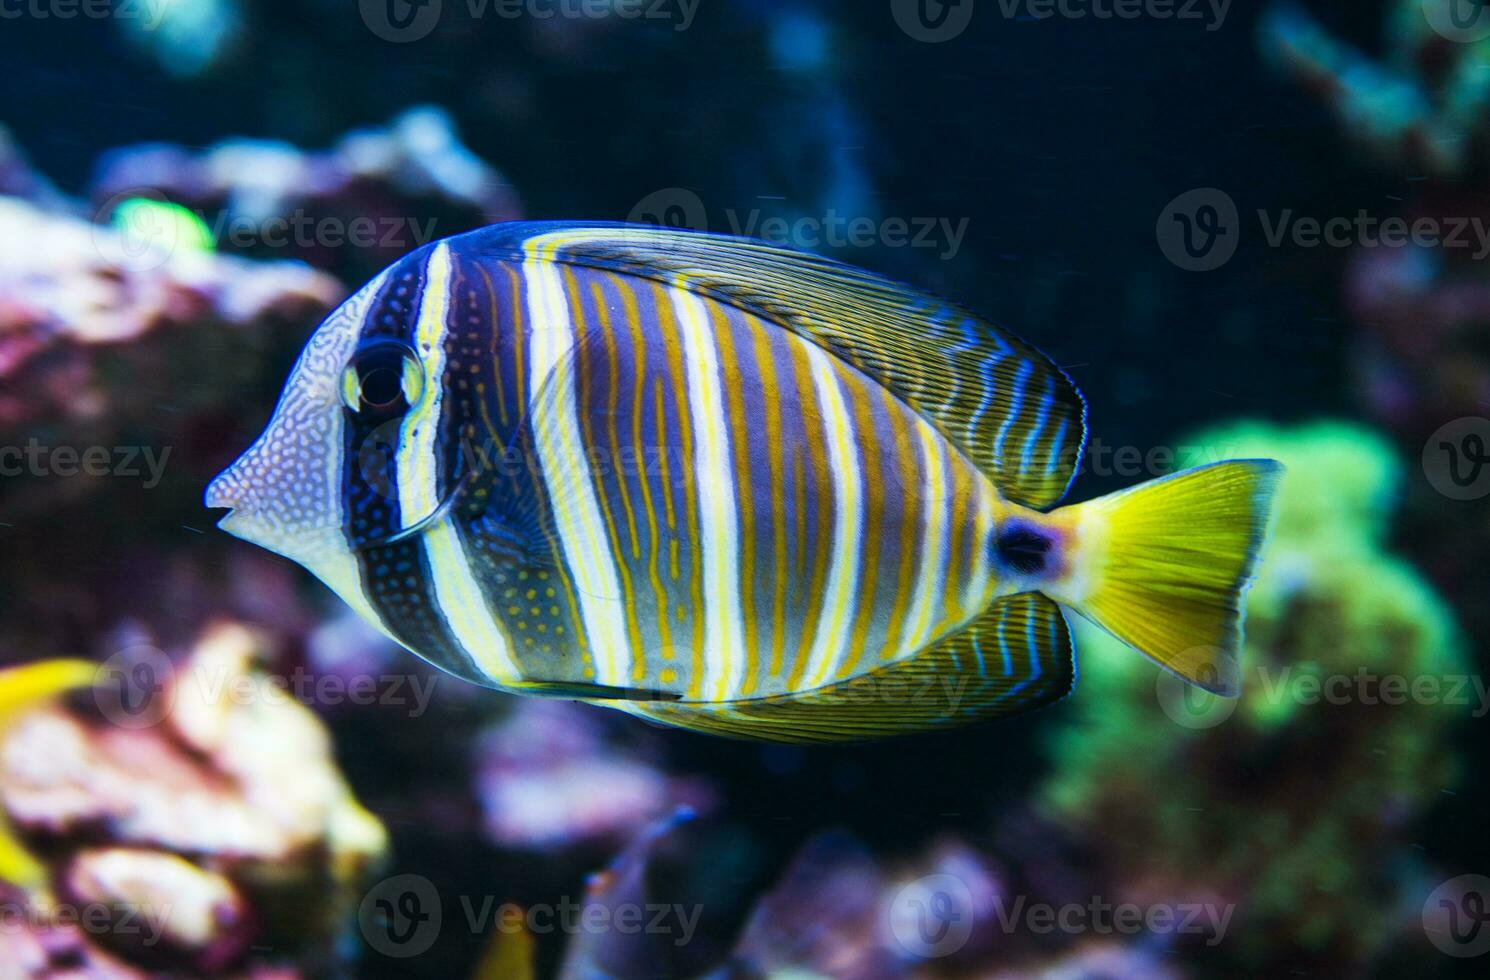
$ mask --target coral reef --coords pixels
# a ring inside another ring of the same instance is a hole
[[[515,702],[509,715],[483,735],[477,752],[477,787],[483,806],[488,837],[499,846],[553,849],[584,843],[618,843],[680,805],[704,813],[716,803],[714,793],[704,780],[673,777],[662,770],[656,746],[635,738],[623,739],[601,712],[567,702],[525,699]]]
[[[435,107],[419,107],[399,115],[387,128],[353,131],[326,152],[304,152],[286,143],[232,139],[200,151],[170,145],[148,144],[114,150],[101,160],[90,192],[93,201],[108,217],[118,202],[143,195],[161,197],[202,217],[219,249],[262,258],[297,258],[358,284],[419,245],[490,223],[522,217],[516,191],[500,175],[463,145],[448,114]]]
[[[237,405],[236,392],[262,369],[273,330],[314,322],[340,300],[345,290],[335,279],[294,262],[257,263],[131,236],[123,230],[89,224],[67,214],[52,213],[16,198],[0,198],[0,222],[8,231],[0,242],[0,443],[29,451],[26,460],[6,459],[8,477],[66,476],[39,488],[33,480],[7,480],[2,494],[11,520],[87,491],[115,469],[114,446],[135,445],[136,467],[145,444],[159,454],[194,441],[193,435],[206,418]],[[50,451],[61,444],[70,447],[69,460],[54,460]],[[78,459],[79,447],[100,447],[95,459]]]
[[[1426,229],[1399,242],[1363,242],[1350,253],[1343,283],[1344,305],[1356,329],[1347,351],[1355,395],[1372,418],[1385,426],[1411,456],[1424,450],[1440,428],[1457,420],[1483,418],[1490,403],[1490,284],[1484,271],[1490,214],[1484,203],[1490,162],[1490,13],[1482,4],[1443,0],[1394,0],[1385,27],[1382,54],[1374,59],[1339,39],[1299,5],[1276,6],[1259,22],[1263,53],[1333,110],[1346,132],[1401,188],[1386,191],[1405,228]],[[1461,519],[1441,521],[1442,495],[1415,483],[1405,496],[1403,521],[1411,553],[1462,613],[1467,631],[1480,636],[1490,627],[1490,616],[1476,591],[1479,572],[1490,554],[1490,512],[1482,502],[1453,501]]]
[[[1376,62],[1336,37],[1300,6],[1290,4],[1274,7],[1260,23],[1263,50],[1331,109],[1354,140],[1384,160],[1439,177],[1459,177],[1483,162],[1490,130],[1490,38],[1475,36],[1479,30],[1457,29],[1449,18],[1447,0],[1395,0],[1386,25],[1386,53]],[[1426,11],[1435,4],[1444,12]]]
[[[108,977],[117,961],[143,969],[205,971],[229,977],[273,966],[294,968],[284,976],[313,975],[331,961],[352,902],[387,846],[380,823],[357,803],[332,759],[327,731],[308,709],[279,691],[260,670],[261,640],[238,624],[221,623],[207,630],[180,665],[142,651],[108,666],[88,699],[25,713],[7,728],[0,749],[0,803],[17,833],[46,870],[46,880],[28,895],[13,892],[8,901],[22,939],[0,945],[0,972],[24,967],[43,977],[81,963]]]
[[[1377,62],[1333,36],[1300,6],[1276,6],[1260,23],[1263,52],[1333,110],[1348,135],[1380,161],[1412,177],[1412,193],[1403,207],[1408,228],[1424,220],[1447,240],[1453,228],[1490,218],[1475,188],[1486,180],[1490,146],[1490,37],[1459,37],[1450,26],[1438,31],[1421,0],[1398,0],[1387,23],[1387,50]],[[1483,335],[1490,322],[1490,298],[1476,248],[1425,247],[1415,239],[1398,247],[1360,248],[1353,257],[1345,284],[1347,307],[1363,332],[1354,363],[1371,411],[1395,430],[1418,443],[1447,419],[1479,413],[1490,400],[1490,361],[1483,356]],[[1466,233],[1462,245],[1478,245]]]
[[[1193,694],[1095,628],[1079,629],[1083,671],[1077,719],[1054,739],[1057,766],[1042,794],[1048,814],[1090,848],[1115,897],[1145,903],[1220,903],[1237,909],[1231,936],[1199,962],[1209,969],[1269,973],[1315,965],[1331,972],[1368,963],[1393,941],[1402,922],[1389,866],[1357,859],[1401,847],[1413,822],[1454,780],[1454,759],[1443,747],[1450,727],[1469,718],[1477,705],[1455,623],[1443,602],[1412,567],[1383,549],[1402,471],[1388,445],[1355,427],[1323,423],[1291,430],[1246,423],[1187,439],[1205,456],[1273,456],[1289,465],[1277,505],[1276,525],[1248,603],[1243,697],[1234,702]]]

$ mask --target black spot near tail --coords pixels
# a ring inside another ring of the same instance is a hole
[[[1020,522],[1010,522],[995,534],[993,542],[994,559],[998,566],[1023,576],[1034,576],[1045,572],[1052,545],[1050,537],[1037,528]]]

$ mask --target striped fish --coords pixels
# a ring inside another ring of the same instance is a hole
[[[657,721],[730,736],[775,740],[845,740],[916,731],[1026,710],[1065,696],[1076,669],[1062,605],[1086,614],[1168,669],[1221,695],[1237,693],[1241,596],[1254,568],[1278,464],[1239,460],[1191,471],[1081,505],[1054,509],[1074,479],[1085,438],[1085,402],[1065,373],[1032,345],[956,306],[835,261],[743,239],[621,225],[514,222],[438,242],[398,261],[334,312],[308,342],[263,436],[207,489],[207,506],[232,508],[221,527],[300,562],[394,640],[447,671],[492,688],[602,703]]]

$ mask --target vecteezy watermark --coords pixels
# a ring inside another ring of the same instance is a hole
[[[1239,699],[1216,695],[1201,685],[1193,684],[1166,670],[1160,670],[1156,680],[1156,696],[1162,710],[1174,721],[1184,727],[1194,729],[1205,729],[1221,724],[1234,712]],[[1223,653],[1217,648],[1202,647],[1191,650],[1188,659],[1203,664],[1201,679],[1212,685],[1219,678],[1219,673],[1213,665]]]
[[[1394,216],[1381,218],[1361,209],[1354,215],[1323,218],[1296,215],[1291,209],[1285,209],[1273,216],[1260,209],[1257,213],[1267,245],[1276,249],[1286,243],[1299,248],[1331,247],[1398,248],[1410,245],[1423,248],[1472,249],[1471,258],[1478,261],[1490,254],[1490,226],[1482,217],[1421,217],[1410,220]]]
[[[1147,20],[1200,22],[1207,32],[1217,31],[1224,24],[1232,0],[997,0],[998,13],[1006,20]],[[891,0],[892,15],[898,26],[913,39],[929,43],[940,43],[954,39],[966,31],[973,18],[974,0]],[[993,6],[984,0],[984,9]]]
[[[1433,433],[1424,445],[1422,456],[1423,470],[1430,485],[1441,494],[1455,500],[1479,499],[1490,493],[1490,420],[1482,417],[1465,417],[1448,422]]]
[[[111,19],[141,21],[141,27],[147,31],[153,31],[159,26],[172,0],[0,0],[0,20],[34,19],[38,20]]]
[[[122,902],[90,902],[79,904],[68,902],[50,902],[43,904],[23,901],[7,900],[0,903],[0,942],[12,942],[7,937],[26,932],[37,932],[61,927],[78,930],[88,935],[130,937],[146,948],[156,945],[165,931],[171,912],[171,906]]]
[[[744,210],[726,207],[712,224],[715,230],[805,250],[884,247],[935,250],[939,259],[950,260],[956,256],[966,234],[970,219],[928,216],[902,216],[880,217],[846,215],[830,208],[820,215],[779,214],[760,206]],[[631,224],[703,231],[710,231],[709,213],[699,195],[685,188],[670,187],[646,195],[631,211],[627,219]]]
[[[1425,706],[1439,705],[1467,709],[1471,717],[1478,719],[1490,714],[1490,686],[1482,675],[1462,673],[1432,674],[1407,674],[1377,671],[1362,665],[1353,672],[1324,673],[1287,666],[1275,669],[1260,665],[1246,672],[1244,687],[1249,696],[1270,705],[1333,706],[1355,705],[1396,707],[1410,704]],[[1156,695],[1162,709],[1175,722],[1187,728],[1200,729],[1218,726],[1233,714],[1239,699],[1220,697],[1164,671],[1156,680]]]
[[[314,707],[335,707],[343,705],[389,707],[405,710],[410,718],[420,718],[427,710],[440,675],[411,673],[357,674],[318,674],[298,667],[286,673],[193,670],[182,676],[165,653],[149,645],[139,644],[118,651],[100,664],[92,693],[101,713],[118,728],[143,729],[162,723],[186,699],[205,705],[285,704],[291,702]]]
[[[1113,902],[1096,895],[1084,903],[1075,902],[1058,905],[1028,901],[1025,896],[1015,896],[1011,902],[1004,894],[993,896],[994,917],[1005,933],[1027,932],[1039,936],[1058,932],[1069,935],[1093,934],[1097,935],[1204,936],[1204,945],[1214,947],[1222,942],[1236,908],[1235,904],[1188,902],[1141,904],[1130,902]]]
[[[997,0],[1001,15],[1006,19],[1045,20],[1055,18],[1070,20],[1168,20],[1201,22],[1208,33],[1222,28],[1231,5],[1231,0]]]
[[[187,696],[195,697],[207,704],[245,705],[261,703],[276,704],[295,702],[308,706],[327,707],[350,705],[361,707],[379,706],[406,709],[409,718],[418,718],[426,712],[439,675],[394,672],[379,674],[319,674],[297,667],[286,673],[251,674],[194,670],[188,677],[189,683],[176,686],[176,702]]]
[[[424,245],[435,238],[436,218],[423,220],[410,216],[360,216],[349,219],[332,216],[315,217],[297,209],[287,215],[277,215],[259,219],[222,212],[210,217],[204,212],[195,212],[211,231],[215,241],[239,248],[263,247],[305,249],[350,247],[354,248],[411,249]]]
[[[152,727],[164,720],[170,711],[175,688],[175,672],[173,663],[164,652],[147,644],[136,644],[115,652],[100,664],[94,681],[93,696],[101,714],[117,727],[134,730]]]
[[[464,0],[467,17],[474,22],[485,18],[549,20],[553,19],[586,20],[614,19],[669,24],[676,31],[685,31],[692,25],[700,0]],[[367,27],[380,38],[394,43],[406,43],[419,40],[429,35],[441,21],[446,0],[359,0],[360,15]]]
[[[161,480],[171,452],[171,447],[131,446],[47,446],[32,436],[24,446],[0,446],[0,477],[18,477],[22,476],[70,478],[79,476],[142,479],[144,489],[154,489]]]
[[[537,903],[523,906],[488,896],[463,895],[457,896],[462,926],[470,935],[512,934],[525,931],[534,937],[558,933],[567,935],[611,933],[668,937],[676,947],[686,946],[694,936],[703,907],[671,903],[611,903],[562,897],[555,903]],[[367,944],[381,954],[395,958],[409,958],[429,951],[447,925],[444,902],[432,881],[418,874],[402,874],[381,881],[368,891],[359,907],[359,926]]]
[[[1490,951],[1490,877],[1474,874],[1459,875],[1439,885],[1424,902],[1421,915],[1424,931],[1433,945],[1446,954],[1460,958],[1477,957]]]
[[[1125,478],[1158,477],[1173,474],[1178,469],[1200,466],[1236,458],[1231,446],[1212,444],[1188,445],[1159,445],[1143,447],[1129,445],[1115,446],[1106,444],[1099,438],[1093,437],[1085,447],[1080,467],[1082,472],[1092,476]]]
[[[1448,40],[1461,43],[1474,43],[1490,36],[1490,5],[1485,0],[1419,0],[1423,14],[1434,31]]]
[[[253,218],[224,209],[213,212],[181,206],[154,188],[133,188],[114,195],[95,214],[94,243],[103,259],[133,271],[148,271],[168,261],[173,255],[186,250],[204,251],[223,244],[236,249],[333,249],[343,247],[405,251],[424,245],[435,238],[437,219],[411,216],[317,216],[298,208],[287,214]]]
[[[1256,216],[1263,241],[1268,248],[1390,248],[1465,249],[1475,262],[1490,257],[1490,222],[1480,216],[1406,217],[1373,215],[1363,208],[1348,216],[1300,215],[1290,208],[1273,213],[1259,209]],[[1162,210],[1156,225],[1156,237],[1162,253],[1177,267],[1190,271],[1212,271],[1233,258],[1241,237],[1242,223],[1234,199],[1217,188],[1198,188],[1177,196]]]
[[[1226,193],[1215,188],[1197,188],[1177,196],[1162,210],[1156,223],[1156,237],[1161,251],[1173,264],[1184,270],[1201,272],[1214,270],[1229,261],[1235,253],[1240,238],[1240,222],[1235,203]]]
[[[976,913],[971,891],[964,881],[952,874],[936,874],[920,878],[905,885],[896,894],[887,909],[890,932],[904,951],[914,957],[922,959],[933,959],[952,955],[962,949],[970,938]]]
[[[939,43],[952,40],[961,35],[971,23],[973,15],[974,0],[891,0],[891,9],[895,22],[907,35],[916,40],[928,43]]]
[[[360,905],[358,917],[361,933],[370,947],[381,954],[394,958],[410,958],[427,952],[439,938],[442,921],[442,903],[438,891],[430,880],[417,874],[401,874],[380,881],[367,892]]]

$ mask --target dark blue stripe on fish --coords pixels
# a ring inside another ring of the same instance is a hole
[[[382,413],[344,409],[345,430],[342,478],[345,535],[349,546],[355,551],[369,543],[383,540],[400,531],[400,513],[397,471],[397,459],[402,411]],[[412,256],[395,265],[370,305],[361,327],[357,350],[388,340],[409,345],[422,293],[423,258]]]

